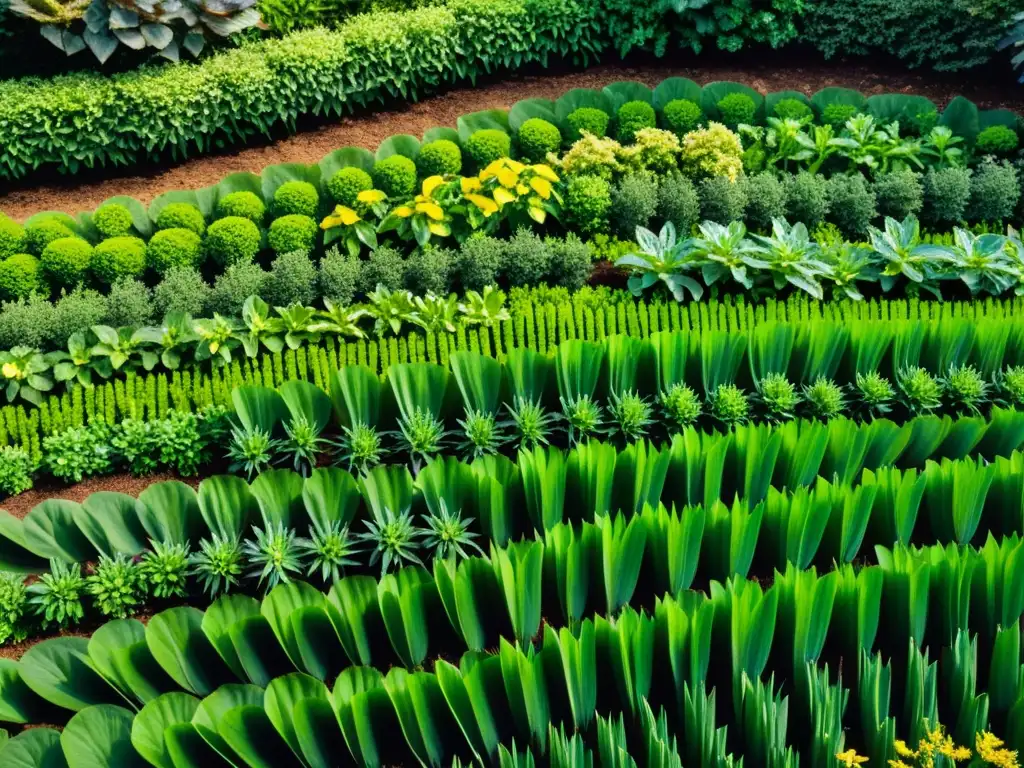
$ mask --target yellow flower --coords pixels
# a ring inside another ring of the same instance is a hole
[[[518,183],[516,186],[516,191],[517,195],[521,196],[525,195],[530,191],[530,187],[523,183]]]
[[[513,194],[503,187],[497,187],[494,189],[493,196],[495,201],[500,207],[508,203],[514,202],[517,198]]]
[[[2,365],[2,373],[4,377],[9,379],[14,378],[22,378],[19,368],[14,364],[9,362]]]
[[[1017,751],[1003,749],[1004,741],[996,737],[993,733],[986,731],[976,734],[976,748],[978,755],[985,763],[1002,768],[1020,768],[1017,759]]]
[[[536,164],[529,167],[536,175],[553,183],[559,181],[559,177],[550,166],[543,164]]]
[[[434,235],[441,237],[448,237],[451,233],[451,227],[446,223],[438,221],[429,221],[427,225],[430,232]]]
[[[889,760],[888,763],[890,768],[912,768],[909,765],[901,760]]]
[[[552,190],[552,185],[547,179],[536,176],[530,180],[530,185],[535,192],[543,199],[547,199],[551,196]]]
[[[915,757],[917,753],[909,749],[909,748],[903,740],[898,739],[894,741],[894,747],[897,754],[901,757]]]
[[[216,354],[220,347],[220,342],[214,341],[209,346],[211,354]]]
[[[373,205],[386,199],[387,195],[381,190],[372,189],[360,191],[357,196],[357,201],[369,205]]]
[[[493,177],[497,177],[500,185],[511,188],[517,183],[519,176],[525,168],[524,165],[508,158],[499,158],[487,166],[480,174],[480,179],[485,181]]]
[[[444,210],[437,204],[432,202],[425,201],[416,203],[416,212],[425,214],[430,218],[436,221],[441,221],[444,217]]]
[[[461,192],[465,195],[475,192],[481,189],[482,185],[480,179],[473,177],[462,177],[460,180]]]
[[[361,220],[360,217],[356,211],[343,205],[338,205],[332,213],[324,219],[320,225],[322,229],[328,229],[339,226],[349,226],[356,223]]]
[[[868,761],[868,757],[858,755],[854,749],[850,749],[845,752],[837,753],[835,757],[840,764],[846,768],[853,768]]]
[[[545,222],[547,214],[546,210],[540,207],[531,205],[527,210],[530,217],[538,223],[542,224]]]
[[[413,215],[414,212],[412,208],[407,205],[402,205],[393,210],[393,214],[401,218],[407,218]]]
[[[465,194],[466,199],[472,203],[483,212],[484,216],[488,217],[492,214],[498,211],[498,206],[495,201],[485,196],[477,194]]]
[[[436,188],[444,183],[443,177],[439,175],[435,175],[424,180],[422,186],[422,197],[430,198]]]

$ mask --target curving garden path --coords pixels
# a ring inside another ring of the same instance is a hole
[[[212,184],[231,173],[243,171],[260,172],[265,166],[285,162],[315,163],[325,155],[341,146],[361,146],[372,150],[385,138],[398,133],[422,134],[427,128],[444,125],[454,126],[458,116],[483,109],[507,108],[520,99],[535,97],[556,98],[572,88],[599,88],[619,80],[637,80],[652,86],[670,76],[688,77],[701,84],[722,79],[743,82],[763,92],[793,89],[810,94],[830,85],[854,88],[868,95],[887,92],[917,93],[931,98],[941,108],[959,93],[985,108],[1005,107],[1024,114],[1024,88],[1015,88],[1009,83],[946,73],[890,71],[862,64],[825,63],[810,65],[781,62],[770,56],[755,64],[705,63],[700,67],[673,66],[667,62],[647,66],[603,65],[572,73],[497,77],[470,87],[457,88],[412,104],[320,124],[283,139],[170,164],[139,168],[114,168],[40,184],[13,185],[0,191],[0,210],[19,221],[43,210],[63,210],[70,214],[93,209],[113,195],[130,195],[146,203],[167,190],[196,188]]]

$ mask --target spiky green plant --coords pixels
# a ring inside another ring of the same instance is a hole
[[[316,427],[310,423],[304,415],[300,414],[284,423],[286,437],[281,443],[282,459],[283,463],[290,463],[295,471],[306,477],[316,466],[318,456],[324,449],[325,443]]]
[[[1024,366],[1014,366],[1006,368],[999,377],[999,388],[1005,400],[1011,404],[1018,406],[1024,405]]]
[[[327,583],[331,583],[340,579],[344,568],[357,565],[358,561],[355,557],[359,552],[356,547],[347,525],[343,525],[340,521],[332,521],[326,525],[313,521],[309,539],[297,540],[297,547],[309,565],[306,576],[312,576],[319,571],[321,580]]]
[[[946,376],[938,380],[946,397],[956,411],[965,411],[975,414],[980,413],[980,407],[990,400],[989,385],[974,366],[965,364],[960,366],[951,366]]]
[[[380,463],[387,453],[382,444],[380,435],[375,428],[357,421],[350,427],[342,427],[342,435],[336,440],[329,443],[336,449],[335,462],[344,465],[350,470],[365,472]]]
[[[466,548],[471,548],[483,556],[483,551],[474,540],[480,535],[469,530],[470,525],[475,519],[471,517],[461,518],[461,511],[450,512],[443,498],[437,513],[432,513],[425,516],[428,528],[424,532],[424,547],[433,551],[434,558],[448,559],[469,558]]]
[[[0,645],[10,641],[17,643],[25,639],[27,632],[26,614],[28,607],[28,595],[23,576],[15,573],[0,572]]]
[[[829,378],[819,376],[811,385],[804,387],[804,397],[813,416],[825,420],[831,419],[842,415],[846,405],[843,389]]]
[[[151,541],[151,550],[143,554],[140,566],[143,582],[150,594],[159,599],[187,596],[187,580],[189,565],[189,547],[182,543],[164,543]]]
[[[515,433],[514,439],[518,448],[529,450],[538,445],[549,445],[551,436],[555,429],[557,418],[538,403],[517,395],[511,405],[505,404],[511,418]]]
[[[257,578],[260,586],[266,584],[265,589],[269,591],[281,583],[290,583],[290,574],[300,573],[300,559],[295,531],[280,524],[268,524],[264,527],[253,526],[252,530],[255,540],[250,539],[243,542],[242,550],[247,560],[248,569],[245,575],[250,578]]]
[[[467,408],[464,419],[456,420],[462,429],[463,438],[458,447],[460,452],[468,458],[475,458],[486,455],[496,454],[509,439],[503,430],[503,425],[498,422],[493,414]]]
[[[44,627],[52,625],[61,628],[78,623],[84,616],[82,597],[86,590],[86,581],[81,571],[81,567],[78,563],[66,564],[57,560],[50,560],[50,572],[41,575],[40,580],[26,588],[32,596],[29,601]]]
[[[926,370],[920,367],[908,367],[900,370],[897,377],[897,384],[904,402],[908,409],[913,413],[924,413],[940,407],[941,403],[942,386],[939,381]]]
[[[693,425],[702,414],[702,405],[700,399],[692,389],[681,382],[677,382],[660,395],[660,404],[665,418],[675,429],[682,430]]]
[[[888,379],[875,372],[864,374],[856,373],[855,384],[860,400],[872,415],[881,416],[891,411],[891,404],[896,395],[896,391]]]
[[[562,416],[566,422],[569,441],[571,445],[576,445],[607,431],[604,425],[604,413],[602,407],[594,401],[590,395],[572,396],[559,398],[562,408]]]
[[[442,451],[449,433],[444,428],[443,423],[428,412],[417,407],[407,418],[399,418],[399,430],[396,435],[401,450],[409,452],[415,470],[419,468],[421,459],[428,460]]]
[[[386,507],[381,515],[375,514],[373,519],[363,521],[368,530],[357,534],[359,540],[369,543],[373,548],[369,563],[370,567],[381,561],[381,575],[386,574],[393,565],[400,565],[404,563],[424,564],[414,552],[421,546],[418,540],[425,532],[414,525],[411,510],[407,509],[399,514]]]
[[[794,384],[789,381],[783,373],[769,373],[759,383],[758,388],[761,401],[765,409],[767,418],[771,421],[779,422],[792,419],[801,400],[801,397]]]
[[[141,600],[144,594],[141,572],[133,558],[123,553],[118,553],[113,557],[101,556],[93,572],[86,580],[88,592],[93,596],[95,605],[103,615],[118,618],[125,618]]]
[[[617,430],[627,441],[632,442],[647,437],[650,427],[654,424],[653,415],[653,409],[647,398],[641,397],[636,391],[627,391],[620,394],[612,393],[610,411]]]
[[[712,417],[721,422],[730,428],[746,422],[749,417],[750,406],[749,399],[742,389],[730,384],[724,384],[715,389],[709,399],[709,410]]]
[[[232,438],[228,448],[228,458],[232,460],[230,468],[231,472],[243,471],[249,479],[267,469],[279,448],[279,441],[272,438],[270,433],[258,427],[247,429],[236,427],[232,429]]]
[[[208,593],[212,599],[223,593],[227,593],[231,587],[238,585],[242,572],[243,555],[240,541],[236,538],[213,533],[211,539],[200,540],[199,551],[190,556],[191,571],[190,575],[197,577],[203,587],[203,591]]]

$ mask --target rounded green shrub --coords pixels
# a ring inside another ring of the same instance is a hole
[[[607,232],[609,212],[611,207],[611,188],[609,182],[599,176],[581,175],[570,179],[565,198],[565,214],[568,222],[576,227],[582,234],[587,235]]]
[[[75,236],[57,239],[49,243],[43,251],[40,261],[43,270],[53,285],[63,287],[73,287],[83,280],[89,267],[93,248],[87,241]]]
[[[268,245],[278,254],[288,253],[294,251],[303,251],[307,252],[312,249],[318,230],[315,220],[307,216],[292,214],[275,219],[271,224],[268,233]]]
[[[1016,169],[1007,161],[997,162],[987,158],[974,169],[971,180],[971,194],[967,214],[968,221],[983,223],[999,223],[1008,222],[1011,218],[1021,195],[1020,185]]]
[[[104,240],[94,248],[91,258],[90,267],[93,274],[101,283],[112,284],[120,278],[129,277],[136,277],[142,274],[146,265],[147,246],[143,240],[130,236],[119,236]]]
[[[288,306],[295,303],[310,304],[316,297],[317,269],[305,249],[293,249],[279,254],[273,262],[263,292],[263,298],[272,306]]]
[[[839,103],[834,103],[823,107],[821,119],[823,124],[832,126],[837,131],[841,130],[849,120],[857,114],[858,110],[854,105]]]
[[[263,222],[266,211],[266,207],[260,197],[251,191],[237,191],[228,194],[218,202],[216,212],[217,218],[236,217],[247,218],[260,227]]]
[[[380,189],[392,199],[400,199],[409,197],[415,193],[417,176],[415,163],[408,157],[396,154],[375,163],[372,170],[372,180],[375,188]]]
[[[424,144],[421,148],[416,160],[416,164],[421,177],[425,178],[436,175],[442,176],[459,174],[462,169],[462,151],[455,142],[445,139],[440,139]]]
[[[360,271],[357,283],[357,288],[360,293],[367,294],[375,290],[378,285],[382,285],[390,290],[400,289],[403,285],[405,270],[405,259],[400,251],[384,245],[371,252],[368,258],[360,263]]]
[[[610,118],[608,114],[600,109],[592,107],[580,107],[569,114],[566,119],[569,129],[568,143],[574,143],[582,137],[583,132],[591,134],[598,138],[603,138],[607,133]]]
[[[778,101],[775,105],[773,111],[775,117],[782,119],[803,120],[807,118],[813,117],[813,111],[807,104],[800,100],[795,98],[789,98]]]
[[[44,286],[38,258],[26,253],[17,253],[0,262],[0,297],[6,300],[13,300],[25,298],[35,292],[42,290]]]
[[[740,124],[753,124],[758,109],[753,99],[748,94],[736,92],[723,97],[716,105],[722,122],[728,127],[734,128]]]
[[[520,151],[523,157],[534,162],[543,161],[549,152],[557,152],[561,145],[561,133],[555,125],[541,118],[529,118],[520,127],[518,137]]]
[[[810,229],[815,228],[825,220],[830,208],[827,178],[822,175],[802,171],[795,175],[787,177],[786,188],[786,196],[787,218],[791,223],[802,222]]]
[[[240,261],[227,266],[222,274],[217,277],[213,288],[208,297],[206,312],[210,314],[216,313],[226,317],[239,316],[246,300],[252,295],[263,296],[270,274],[253,261]]]
[[[643,128],[651,128],[656,127],[656,114],[653,106],[644,101],[636,100],[627,102],[620,107],[617,113],[617,139],[624,144],[631,143],[637,131]]]
[[[133,219],[129,210],[124,206],[112,203],[101,206],[92,214],[92,222],[103,239],[126,236],[130,234],[133,224]]]
[[[373,182],[369,174],[360,167],[351,166],[340,169],[331,176],[326,185],[329,194],[334,203],[354,208],[359,193],[373,188]]]
[[[666,128],[681,137],[685,134],[699,127],[704,119],[703,111],[696,102],[686,99],[676,99],[668,102],[663,109],[663,120]]]
[[[522,227],[513,236],[503,243],[500,275],[509,286],[536,286],[546,279],[550,271],[552,255],[550,250],[541,238],[531,230]]]
[[[616,233],[625,238],[634,238],[637,227],[648,228],[658,205],[658,180],[654,175],[646,172],[625,174],[612,189],[612,203],[615,214],[612,224]]]
[[[747,186],[740,181],[732,182],[726,177],[720,176],[714,176],[701,180],[698,189],[702,219],[713,221],[726,226],[733,221],[742,221],[747,203]]]
[[[26,246],[26,238],[24,228],[16,222],[0,213],[0,259],[19,253],[25,250]]]
[[[449,293],[451,268],[455,255],[450,249],[433,247],[429,246],[410,255],[406,262],[403,279],[405,288],[418,295],[423,295],[430,291],[441,297]]]
[[[961,223],[965,218],[971,195],[971,170],[952,166],[951,168],[931,169],[925,174],[923,182],[925,203],[922,212],[922,218],[935,225],[944,226]]]
[[[837,175],[828,179],[829,219],[849,238],[866,235],[871,222],[877,217],[876,199],[873,191],[862,174],[851,175]]]
[[[201,237],[207,228],[205,220],[199,209],[189,203],[175,202],[167,205],[161,210],[156,219],[157,230],[174,229],[188,229]]]
[[[219,265],[224,266],[252,260],[259,251],[261,238],[260,230],[252,221],[239,217],[227,217],[210,224],[204,244],[206,253]]]
[[[891,217],[901,221],[909,215],[918,215],[923,207],[923,187],[920,175],[909,169],[902,169],[880,174],[875,178],[873,185],[879,215]]]
[[[318,267],[318,285],[321,296],[342,305],[347,305],[351,304],[355,296],[360,273],[360,262],[358,258],[351,258],[347,253],[342,253],[338,246],[331,246],[320,261]]]
[[[495,283],[503,259],[503,246],[501,240],[481,233],[477,233],[465,240],[462,244],[454,266],[456,281],[465,290],[483,291],[484,287]]]
[[[61,239],[76,237],[75,233],[65,224],[54,218],[47,218],[25,227],[25,248],[31,254],[39,256],[51,242]]]
[[[197,317],[202,315],[206,308],[211,290],[210,286],[204,281],[198,269],[191,266],[176,266],[169,268],[153,291],[153,302],[157,317],[162,317],[171,312],[182,312]]]
[[[316,188],[311,183],[302,181],[290,181],[281,185],[275,192],[273,199],[274,216],[282,216],[296,214],[312,217],[316,216],[319,204],[319,195]]]
[[[565,238],[546,238],[545,243],[551,254],[549,273],[547,279],[550,284],[567,288],[574,291],[582,288],[589,278],[592,270],[593,252],[589,245],[583,242],[573,233],[569,233]]]
[[[787,190],[783,181],[773,173],[768,171],[742,178],[747,200],[745,215],[748,229],[770,231],[775,218],[784,218],[786,214]]]
[[[124,277],[117,280],[112,284],[106,297],[107,303],[107,323],[114,327],[130,326],[135,328],[146,327],[153,319],[153,302],[152,291],[143,283],[139,280],[128,277]]]
[[[678,171],[661,180],[658,192],[658,205],[655,216],[660,225],[671,221],[680,235],[685,238],[694,224],[698,223],[700,216],[700,203],[696,188],[692,181]]]
[[[1006,155],[1017,149],[1019,142],[1019,137],[1013,129],[1004,125],[992,125],[980,132],[976,139],[975,150],[980,154]]]
[[[482,129],[472,134],[466,143],[466,151],[478,168],[484,168],[494,161],[504,157],[509,157],[511,152],[511,137],[503,131],[498,129]]]
[[[148,243],[146,253],[146,264],[160,275],[164,275],[176,267],[194,267],[198,265],[201,259],[202,240],[194,231],[186,229],[168,229],[156,232]]]

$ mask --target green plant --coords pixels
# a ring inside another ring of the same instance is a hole
[[[845,234],[850,237],[866,234],[877,215],[875,195],[862,174],[852,176],[842,175],[832,176],[828,181],[829,218]]]
[[[482,293],[470,290],[466,292],[464,303],[459,303],[458,308],[462,316],[463,323],[468,326],[479,325],[490,328],[502,321],[512,319],[504,305],[505,299],[505,293],[493,286],[486,286]]]
[[[468,458],[475,458],[488,455],[496,454],[504,443],[509,439],[504,433],[494,414],[468,409],[463,418],[456,420],[462,431],[462,440],[458,446],[460,454]]]
[[[437,175],[443,176],[456,175],[462,171],[462,151],[455,142],[445,139],[439,139],[422,145],[416,159],[417,168],[421,179]]]
[[[422,534],[423,538],[422,544],[425,549],[432,550],[433,558],[455,560],[459,557],[465,559],[471,556],[467,550],[471,549],[483,556],[484,552],[474,540],[478,535],[468,529],[475,519],[471,517],[462,518],[459,510],[449,512],[445,500],[441,499],[439,509],[425,516],[427,525]]]
[[[1019,137],[1013,129],[1004,125],[992,125],[981,131],[975,139],[975,149],[978,154],[1008,155],[1015,151],[1019,144]]]
[[[442,422],[428,412],[420,408],[416,409],[406,417],[399,418],[398,423],[399,430],[394,434],[401,450],[409,453],[414,467],[419,467],[421,459],[427,461],[442,451],[449,435]]]
[[[231,468],[232,472],[243,470],[249,479],[268,469],[274,456],[280,448],[280,441],[271,437],[270,433],[257,426],[249,428],[236,427],[232,429],[231,441],[228,447],[227,456],[232,461]]]
[[[753,99],[746,93],[733,92],[727,95],[717,102],[716,106],[723,124],[729,128],[734,129],[741,124],[753,124],[756,117],[757,107]]]
[[[209,303],[210,287],[203,279],[198,270],[190,266],[172,266],[164,273],[163,278],[155,287],[153,293],[153,307],[157,316],[162,317],[174,312],[196,315],[201,314]]]
[[[1010,403],[1018,407],[1024,403],[1024,366],[1012,366],[1007,368],[998,376],[997,381],[999,391],[1003,394]]]
[[[796,98],[786,98],[778,101],[773,108],[774,115],[778,118],[784,120],[788,119],[802,121],[807,121],[813,118],[813,111],[806,103]]]
[[[879,277],[884,291],[889,291],[895,284],[896,277],[901,275],[921,288],[939,296],[939,290],[936,282],[940,264],[949,259],[949,255],[944,248],[922,243],[920,236],[919,222],[911,216],[900,222],[886,217],[884,232],[871,227],[869,231],[870,242],[874,253],[882,259],[885,265]]]
[[[138,328],[148,325],[153,317],[153,300],[152,291],[140,281],[126,276],[115,281],[111,286],[106,298],[107,307],[106,318],[108,324],[114,327],[123,327],[127,326]]]
[[[248,564],[247,578],[258,578],[258,585],[269,591],[281,583],[290,583],[292,574],[301,573],[300,553],[295,532],[280,524],[268,524],[264,527],[253,526],[252,530],[255,538],[243,541],[242,552]]]
[[[901,169],[877,175],[872,185],[877,205],[878,215],[885,217],[890,217],[901,221],[911,215],[917,216],[922,210],[924,203],[924,192],[921,175],[909,169]]]
[[[896,395],[896,391],[889,380],[874,371],[864,374],[857,372],[855,385],[860,400],[872,415],[881,416],[891,411],[891,404]]]
[[[675,226],[670,223],[665,224],[658,235],[643,228],[636,228],[636,239],[642,251],[630,253],[621,257],[615,262],[616,266],[630,267],[632,272],[628,285],[634,296],[641,296],[650,288],[661,284],[680,302],[685,301],[687,290],[695,301],[703,295],[703,286],[696,280],[682,273],[701,267],[701,261],[693,259],[686,243],[677,242]]]
[[[531,449],[539,445],[548,445],[551,436],[554,431],[557,418],[554,414],[547,412],[542,405],[517,395],[511,405],[505,404],[509,412],[515,435],[514,439],[518,448],[523,449]]]
[[[585,132],[597,138],[602,138],[606,136],[610,119],[609,115],[601,109],[590,107],[580,107],[568,114],[565,120],[569,127],[569,134],[566,138],[569,143],[574,143],[582,138]]]
[[[578,290],[585,285],[591,273],[593,258],[593,253],[590,246],[582,241],[574,234],[570,233],[564,239],[556,238],[545,238],[545,245],[551,255],[548,281],[551,285],[563,287],[572,290]]]
[[[24,246],[32,255],[40,256],[49,244],[56,240],[75,237],[75,232],[62,222],[54,218],[45,218],[27,225],[24,230]]]
[[[16,495],[34,487],[32,478],[36,467],[28,451],[20,447],[7,445],[0,448],[0,492],[6,496]]]
[[[396,154],[379,161],[374,164],[371,175],[374,187],[384,192],[389,198],[401,200],[412,196],[416,189],[417,176],[415,163],[409,158]]]
[[[315,519],[311,523],[310,539],[298,539],[296,544],[303,557],[310,563],[306,575],[311,577],[318,572],[321,580],[327,584],[332,584],[342,578],[345,567],[359,565],[355,556],[360,553],[351,538],[348,526],[336,520],[323,524]]]
[[[0,259],[5,259],[24,250],[27,246],[26,240],[25,229],[19,224],[0,212]]]
[[[786,184],[788,220],[803,222],[809,229],[816,227],[824,221],[830,210],[831,202],[827,178],[819,174],[814,174],[801,170],[798,174],[788,177]]]
[[[561,417],[564,421],[570,445],[574,446],[607,432],[604,410],[589,394],[563,396],[559,398],[562,409]]]
[[[747,395],[739,388],[731,384],[724,384],[717,387],[710,395],[708,399],[708,410],[710,415],[730,428],[734,427],[747,421],[750,413],[750,405]]]
[[[21,575],[12,573],[0,572],[0,646],[9,642],[18,643],[24,640],[28,633],[27,619],[28,607],[28,594]]]
[[[315,186],[309,182],[299,181],[288,181],[277,188],[273,196],[272,207],[274,216],[279,217],[291,215],[299,215],[313,218],[317,216],[319,205],[319,194]]]
[[[370,295],[379,285],[391,290],[400,289],[403,283],[405,271],[405,260],[400,252],[393,248],[385,246],[372,252],[367,260],[362,262],[358,284],[358,292]]]
[[[152,596],[158,599],[184,598],[188,596],[187,584],[189,565],[189,549],[185,543],[162,543],[158,541],[150,541],[151,550],[144,552],[138,567],[144,586]]]
[[[993,162],[987,158],[974,168],[971,178],[971,194],[966,216],[970,221],[992,223],[1010,221],[1021,197],[1021,189],[1016,168],[1007,161]]]
[[[111,557],[101,555],[92,573],[86,578],[86,589],[93,598],[95,605],[102,615],[117,618],[126,618],[144,597],[144,586],[142,582],[140,570],[131,556],[124,553],[118,553]]]
[[[839,417],[843,412],[846,406],[844,393],[842,388],[830,379],[819,376],[808,386],[804,387],[804,398],[808,405],[808,409],[814,417],[826,420]]]
[[[5,352],[0,352],[0,376],[5,382],[5,397],[10,404],[18,397],[37,405],[42,402],[43,394],[53,389],[53,380],[50,374],[51,365],[49,360],[35,349],[19,346]]]
[[[87,426],[76,427],[45,437],[43,441],[43,464],[53,477],[66,482],[81,482],[85,477],[110,473],[112,466],[111,451],[108,441],[108,427],[100,422],[95,422]]]
[[[658,204],[654,219],[663,223],[672,223],[676,228],[677,232],[688,233],[691,229],[700,219],[700,203],[696,187],[690,179],[680,173],[676,172],[661,179],[658,191]]]
[[[212,599],[221,594],[226,594],[232,587],[237,585],[242,574],[243,564],[243,553],[241,544],[236,537],[222,536],[214,531],[209,539],[202,539],[199,543],[199,550],[190,556],[191,569],[189,575],[197,578],[205,591]]]
[[[837,131],[841,130],[851,118],[853,118],[858,112],[856,105],[837,102],[833,102],[825,106],[822,110],[821,121],[826,125],[830,126]]]
[[[351,427],[343,426],[341,430],[341,435],[336,441],[329,441],[330,445],[336,449],[336,462],[345,466],[350,470],[356,470],[364,473],[381,462],[386,453],[380,436],[375,428],[356,421]]]
[[[795,412],[801,401],[801,397],[794,385],[782,373],[770,373],[757,383],[758,395],[770,421],[779,422],[794,418]]]
[[[525,286],[538,284],[549,274],[551,263],[551,253],[540,237],[529,229],[520,228],[515,235],[503,244],[500,275],[509,286]]]
[[[317,285],[320,295],[340,305],[350,305],[355,298],[360,272],[360,260],[340,252],[336,247],[331,247],[327,252],[318,265]]]
[[[115,236],[104,240],[93,249],[90,261],[90,270],[98,280],[109,285],[124,277],[137,277],[145,271],[147,248],[145,242],[139,238],[127,236]]]
[[[163,276],[173,269],[195,267],[201,262],[202,239],[193,231],[186,229],[165,229],[154,233],[146,248],[146,258],[147,266]]]
[[[14,299],[25,298],[45,288],[38,258],[26,253],[16,253],[0,262],[0,297],[7,299]]]
[[[945,396],[956,411],[980,414],[980,407],[990,400],[989,391],[990,387],[978,370],[972,365],[965,364],[958,366],[951,366],[946,375],[938,380]]]
[[[127,418],[117,425],[110,440],[111,447],[122,457],[127,464],[130,472],[135,476],[143,476],[153,473],[157,467],[158,451],[155,434],[150,422],[131,418]]]
[[[249,297],[263,295],[271,275],[252,261],[231,264],[216,280],[213,288],[209,293],[206,311],[212,313],[218,313],[226,317],[240,317],[245,302]]]
[[[577,228],[581,234],[587,235],[607,231],[609,214],[611,207],[611,189],[608,181],[598,176],[581,175],[572,177],[568,184],[565,199],[565,217],[567,222]]]
[[[941,406],[942,387],[940,382],[926,370],[920,367],[910,367],[899,370],[897,374],[897,385],[904,403],[911,412],[916,414],[931,411]]]
[[[380,562],[382,576],[388,573],[392,567],[410,563],[423,566],[423,561],[414,553],[421,546],[418,540],[426,533],[413,524],[411,509],[397,513],[386,506],[381,513],[374,509],[373,519],[363,521],[368,530],[357,534],[357,538],[372,546],[369,565],[373,566]]]
[[[248,219],[258,226],[262,226],[266,211],[266,207],[260,197],[251,191],[235,191],[226,195],[218,201],[216,211],[216,218],[239,217]]]
[[[197,207],[188,203],[180,202],[171,202],[161,209],[156,219],[156,226],[158,230],[175,229],[185,229],[193,232],[201,237],[206,231],[206,223],[203,215]]]
[[[648,437],[650,428],[654,425],[653,414],[653,408],[650,402],[635,391],[627,391],[622,393],[612,393],[609,411],[616,431],[628,442],[633,442]]]
[[[482,129],[473,133],[465,143],[465,150],[477,168],[482,169],[499,159],[511,156],[511,137],[503,131],[498,129]]]
[[[704,120],[703,112],[698,104],[686,99],[674,99],[665,104],[663,111],[663,118],[664,126],[681,138],[687,133],[698,128]]]
[[[87,241],[74,236],[51,241],[42,252],[40,259],[40,265],[48,280],[56,286],[72,287],[82,282],[89,267],[93,249]]]
[[[261,238],[260,230],[251,220],[239,217],[225,217],[214,222],[208,227],[204,246],[205,252],[218,266],[227,267],[239,263],[251,261],[259,250]]]
[[[744,215],[749,228],[756,230],[771,230],[774,219],[782,219],[786,217],[788,192],[785,182],[772,172],[765,171],[752,176],[744,177],[741,182],[744,186],[744,191],[747,202]]]
[[[373,181],[369,173],[359,167],[349,166],[336,171],[326,183],[327,190],[334,203],[355,208],[358,194],[362,192],[373,188]]]
[[[274,260],[269,275],[264,284],[261,294],[271,306],[288,306],[296,303],[310,305],[318,295],[316,290],[317,278],[317,269],[304,249],[284,250]]]
[[[82,599],[87,587],[86,581],[82,574],[80,565],[76,563],[69,564],[56,560],[50,560],[50,572],[42,573],[38,581],[27,587],[27,592],[30,596],[29,602],[44,628],[51,625],[61,629],[76,624],[84,618],[84,607]]]
[[[555,125],[540,118],[530,118],[520,126],[518,135],[519,149],[522,156],[526,159],[533,162],[542,162],[549,152],[556,152],[560,149],[562,141],[561,133]]]
[[[692,389],[681,382],[677,382],[659,395],[659,404],[666,420],[671,424],[674,429],[681,431],[695,423],[702,413],[702,405],[697,395]]]
[[[310,217],[298,214],[289,214],[276,219],[272,222],[268,232],[268,244],[277,254],[281,254],[299,251],[308,253],[313,247],[319,231],[317,223]]]
[[[184,477],[196,476],[202,466],[210,460],[210,445],[219,439],[217,423],[220,417],[216,407],[205,408],[198,416],[188,412],[174,410],[170,411],[167,418],[153,422],[155,441],[159,449],[159,462]]]
[[[615,232],[629,238],[639,227],[647,227],[656,211],[658,202],[658,182],[654,174],[646,173],[628,173],[612,188],[612,208],[616,213],[614,220]]]
[[[103,239],[130,236],[133,225],[132,215],[128,209],[121,205],[112,203],[104,205],[94,211],[92,218],[92,222]]]
[[[720,123],[712,122],[706,127],[699,128],[685,135],[681,141],[680,165],[683,171],[692,177],[711,177],[722,176],[733,182],[741,175],[743,168],[742,158],[743,147],[739,136]]]
[[[306,477],[316,466],[317,458],[324,448],[325,442],[320,436],[319,430],[304,415],[297,415],[283,424],[286,436],[280,443],[280,450],[282,463],[290,463],[295,471]]]
[[[618,141],[624,144],[632,143],[637,131],[643,128],[652,128],[656,126],[656,114],[654,108],[647,101],[628,101],[621,105],[616,113],[617,135]]]
[[[454,265],[455,281],[465,290],[474,290],[479,291],[496,282],[498,272],[503,263],[504,243],[499,239],[485,235],[474,235],[462,243]]]
[[[961,222],[965,218],[971,194],[971,171],[965,168],[951,167],[940,169],[929,169],[923,178],[924,194],[924,203],[923,214],[929,222],[942,226]]]
[[[455,256],[451,250],[428,245],[417,253],[413,253],[406,261],[403,282],[404,286],[415,294],[422,295],[433,293],[439,295],[447,295],[450,285],[451,266]]]
[[[699,180],[697,189],[700,202],[702,219],[726,225],[734,221],[741,221],[748,202],[747,195],[747,187],[739,181],[730,181],[728,177],[722,176],[713,176]]]

